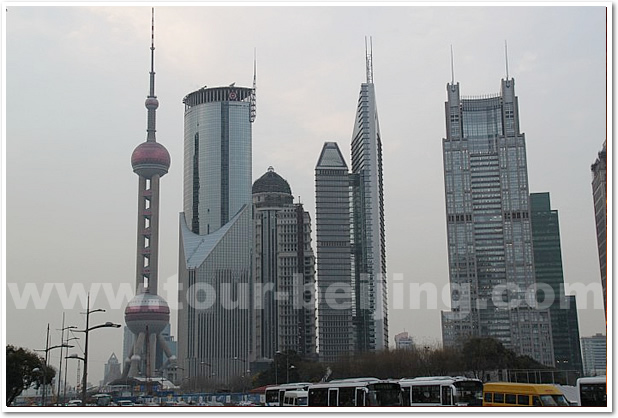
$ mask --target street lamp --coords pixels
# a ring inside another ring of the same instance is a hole
[[[84,361],[84,358],[79,356],[75,353],[68,356],[65,356],[65,361],[68,361],[68,359],[75,359],[79,360]],[[66,389],[66,373],[65,375],[65,391]],[[79,366],[78,368],[78,376],[79,374]],[[77,393],[77,386],[76,388],[76,395]],[[66,367],[65,368],[66,370]]]
[[[61,391],[62,373],[62,368],[63,350],[61,346],[61,350],[59,362],[58,385],[58,387],[56,399],[56,403],[59,403],[60,395]],[[65,330],[74,329],[78,327],[74,326],[70,326],[66,327],[64,326],[65,318],[65,314],[63,311],[62,328],[60,329],[61,333],[61,344],[65,343],[64,337],[65,333]],[[65,381],[66,379],[66,366],[65,368]],[[66,365],[66,358],[65,363]]]
[[[46,348],[34,351],[38,351],[45,352],[45,360],[43,370],[43,387],[42,402],[42,406],[45,406],[46,388],[47,388],[46,381],[46,375],[48,359],[48,353],[53,349],[65,347],[70,348],[74,347],[72,345],[62,344],[50,347],[49,346],[49,323],[47,327]]]
[[[68,371],[67,364],[67,358],[65,355],[64,360],[65,358],[65,362],[64,371],[65,369],[64,376],[64,383],[62,399],[64,403],[66,400],[66,387]],[[76,340],[80,339],[77,337],[73,337],[65,340],[65,343],[68,343],[68,341]],[[67,328],[68,329],[75,328],[77,327],[72,326]],[[57,392],[60,393],[60,390]],[[62,362],[62,357],[61,360]]]
[[[82,383],[82,405],[86,405],[87,383],[88,357],[88,352],[89,332],[96,329],[103,328],[120,328],[122,325],[109,322],[91,327],[89,327],[89,317],[91,313],[98,312],[105,312],[105,309],[97,309],[90,311],[89,306],[89,292],[88,295],[87,301],[86,322],[86,328],[83,330],[77,330],[77,332],[85,332],[85,341],[84,356],[83,360],[84,364],[84,369]]]

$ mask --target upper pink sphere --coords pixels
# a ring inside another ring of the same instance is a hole
[[[157,142],[147,141],[137,146],[131,157],[131,163],[133,167],[133,171],[139,175],[149,178],[157,174],[161,176],[167,173],[171,163],[171,159],[169,153],[165,147]]]

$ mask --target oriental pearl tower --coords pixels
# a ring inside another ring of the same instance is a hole
[[[136,295],[128,304],[125,310],[125,323],[134,336],[134,344],[124,362],[123,378],[136,376],[151,377],[155,368],[162,368],[166,366],[156,364],[157,345],[166,354],[167,363],[176,361],[161,333],[169,323],[170,311],[168,304],[161,296],[157,295],[158,279],[159,191],[159,179],[167,173],[170,166],[170,155],[164,146],[156,142],[155,134],[156,110],[159,104],[155,94],[154,49],[154,7],[152,15],[150,92],[145,102],[148,116],[146,141],[136,147],[131,157],[132,170],[139,176],[138,201]]]

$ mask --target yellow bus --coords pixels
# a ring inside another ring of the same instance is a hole
[[[569,406],[568,402],[561,391],[556,387],[550,384],[536,384],[522,383],[500,382],[489,382],[484,384],[483,389],[483,406],[499,406],[503,407],[532,406]]]

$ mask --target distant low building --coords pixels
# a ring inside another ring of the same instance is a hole
[[[607,355],[606,336],[597,332],[594,336],[581,338],[581,346],[584,374],[586,376],[593,376],[606,375],[607,369]]]
[[[395,348],[399,350],[412,350],[414,347],[414,343],[412,337],[405,331],[395,335]]]

